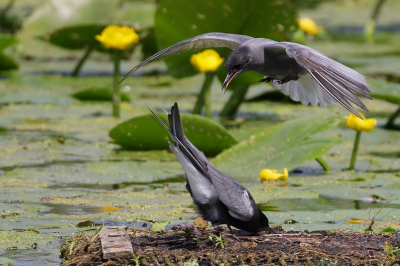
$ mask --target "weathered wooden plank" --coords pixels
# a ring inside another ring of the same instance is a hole
[[[101,241],[103,256],[104,259],[111,259],[122,258],[126,259],[133,258],[133,251],[131,242],[126,230],[125,231],[126,226],[104,226],[99,234]]]

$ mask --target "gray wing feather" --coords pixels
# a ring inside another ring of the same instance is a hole
[[[250,221],[254,214],[254,209],[252,205],[252,198],[250,194],[245,187],[238,182],[234,179],[216,168],[208,162],[208,172],[212,183],[214,187],[217,192],[219,198],[224,204],[228,209],[230,214],[237,219],[244,221]]]
[[[204,154],[196,149],[193,144],[191,144],[189,140],[183,135],[181,139],[180,140],[176,134],[177,131],[180,131],[180,129],[173,128],[172,125],[176,127],[182,127],[181,123],[178,125],[174,125],[175,119],[173,123],[173,119],[170,114],[168,114],[168,118],[169,122],[171,128],[167,128],[169,127],[160,119],[160,117],[156,114],[148,107],[148,108],[151,112],[157,119],[160,123],[169,133],[171,137],[175,143],[180,152],[182,153],[191,161],[198,171],[202,172],[206,177],[207,175],[206,164],[193,155],[193,149],[195,149],[199,154],[205,158]],[[176,104],[172,107],[176,106],[176,111],[179,117],[179,111]],[[175,109],[171,108],[171,111]],[[183,133],[183,127],[182,129],[182,135]],[[180,118],[179,121],[180,123]],[[187,144],[189,143],[190,145]]]
[[[171,108],[171,112],[168,117],[170,128],[149,108],[149,109],[158,120],[170,134],[176,145],[176,148],[170,144],[171,150],[175,149],[185,156],[193,165],[198,171],[204,174],[203,176],[209,178],[222,203],[227,207],[230,214],[235,218],[244,221],[250,221],[254,214],[253,202],[254,201],[247,189],[233,178],[227,175],[216,168],[209,162],[203,152],[199,151],[186,137],[184,134],[177,104],[176,103]],[[190,192],[195,188],[191,188]],[[196,197],[196,195],[192,195],[192,197]]]
[[[120,83],[132,74],[138,69],[144,65],[160,58],[161,57],[166,57],[171,55],[176,54],[182,53],[191,49],[196,50],[204,48],[217,47],[226,47],[234,50],[247,41],[254,38],[247,36],[243,35],[220,33],[207,33],[205,34],[199,35],[182,41],[169,47],[164,49],[148,58],[133,68],[121,79]]]
[[[371,93],[365,80],[365,77],[356,71],[346,66],[327,57],[315,50],[306,46],[293,43],[282,42],[272,45],[268,45],[265,49],[275,49],[277,46],[284,47],[288,56],[295,59],[297,63],[308,71],[308,72],[322,88],[326,91],[338,102],[351,112],[358,116],[358,113],[348,101],[352,102],[364,110],[368,111],[367,107],[362,102],[358,97],[354,95],[351,91],[359,94],[369,99],[373,98],[367,93]]]

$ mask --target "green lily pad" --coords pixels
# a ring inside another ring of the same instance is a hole
[[[216,167],[237,177],[245,176],[250,177],[258,176],[260,170],[264,168],[277,169],[281,171],[285,168],[292,169],[299,166],[306,161],[314,159],[321,156],[330,150],[334,146],[342,143],[342,140],[332,135],[312,136],[316,134],[335,127],[340,120],[335,116],[327,116],[315,115],[310,117],[306,117],[281,123],[243,141],[218,155],[213,161]]]
[[[18,64],[13,58],[5,54],[3,54],[3,50],[12,45],[18,43],[18,39],[12,36],[4,34],[0,34],[0,71],[2,71],[18,69],[19,65]]]
[[[9,265],[14,262],[16,261],[13,260],[5,257],[1,257],[3,258],[0,258],[0,265]]]
[[[367,81],[371,88],[372,93],[370,94],[374,99],[378,99],[386,101],[392,103],[396,104],[400,104],[400,85],[398,84],[392,83],[379,79],[368,79]]]
[[[92,25],[86,25],[70,26],[58,29],[50,32],[43,36],[38,36],[37,38],[44,41],[47,41],[54,45],[67,49],[72,50],[76,50],[85,49],[91,47],[100,52],[108,53],[109,49],[104,48],[99,41],[95,39],[95,35],[100,35],[104,28],[109,25],[94,24]],[[135,30],[137,34],[147,31],[147,33],[144,37],[144,40],[138,40],[145,45],[153,46],[146,49],[143,51],[154,51],[154,43],[155,43],[154,36],[151,35],[151,28],[148,28],[140,30]],[[128,49],[123,51],[122,58],[127,59],[130,53],[134,52],[135,45]]]
[[[42,40],[50,42],[54,45],[59,46],[63,48],[73,50],[80,49],[84,49],[88,46],[99,47],[97,48],[101,49],[101,45],[95,38],[96,35],[100,35],[103,30],[107,25],[80,25],[76,26],[70,26],[52,31],[44,36],[37,37]]]
[[[17,69],[19,68],[19,64],[11,57],[0,53],[0,71],[13,70]]]
[[[6,48],[14,44],[18,43],[18,39],[17,38],[7,34],[0,34],[0,52],[1,52]]]
[[[386,233],[395,233],[396,231],[397,230],[391,227],[387,227],[382,230],[382,231]]]
[[[118,144],[125,148],[135,150],[158,150],[169,149],[168,140],[172,141],[168,133],[152,114],[133,118],[118,125],[109,132],[109,136]],[[186,114],[181,114],[182,123],[184,128],[185,135],[197,148],[208,156],[213,156],[234,145],[238,142],[224,127],[212,120],[198,115]],[[163,113],[159,113],[160,118],[167,124],[167,116]]]
[[[392,103],[396,104],[400,104],[400,95],[383,94],[377,93],[372,93],[370,94],[372,98],[386,101]]]
[[[152,228],[150,229],[154,232],[159,232],[164,231],[166,226],[171,222],[168,221],[160,221],[152,223]]]
[[[87,101],[92,101],[90,100],[97,101],[112,101],[112,94],[109,88],[88,88],[79,91],[71,95],[71,96],[80,100]],[[121,101],[123,101],[130,102],[131,100],[128,94],[124,93],[121,93]]]
[[[291,31],[295,30],[296,26],[295,18],[297,17],[297,11],[296,6],[287,1],[276,0],[262,1],[264,0],[245,1],[237,0],[233,1],[217,0],[207,3],[200,1],[183,1],[178,4],[173,0],[164,0],[159,3],[155,16],[155,30],[160,50],[185,39],[208,32],[222,32],[248,35],[254,37],[261,37],[273,39],[279,41],[288,40]],[[198,73],[189,63],[189,59],[192,54],[197,52],[189,51],[178,55],[174,55],[165,59],[171,75],[177,78],[186,77]],[[232,50],[222,48],[223,49],[216,49],[224,59]],[[268,15],[264,14],[268,9]]]

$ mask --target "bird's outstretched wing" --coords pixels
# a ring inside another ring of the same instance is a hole
[[[248,36],[242,35],[222,33],[208,33],[200,35],[182,41],[169,47],[164,49],[148,58],[133,68],[121,79],[120,83],[132,74],[138,69],[144,65],[160,58],[161,57],[166,57],[174,54],[178,54],[187,51],[191,49],[196,50],[204,48],[217,47],[226,47],[234,50],[242,44],[247,41],[254,38]]]
[[[295,59],[298,64],[304,68],[313,79],[317,82],[319,86],[314,86],[315,89],[322,88],[325,92],[310,92],[310,86],[308,86],[308,92],[303,92],[306,94],[310,94],[314,93],[314,95],[308,95],[298,96],[298,98],[310,97],[326,97],[324,94],[328,93],[333,99],[355,115],[359,116],[358,113],[349,102],[350,101],[368,112],[367,108],[362,102],[353,92],[357,93],[371,100],[370,91],[363,75],[352,69],[340,63],[325,56],[314,49],[299,44],[282,42],[275,44],[265,46],[265,53],[270,51],[276,53],[279,47],[281,48],[280,52],[286,53],[288,57]],[[290,86],[293,86],[296,81],[291,81],[282,85],[272,84],[276,87],[283,89]],[[330,101],[324,100],[329,105]],[[307,101],[312,103],[311,98]],[[303,102],[300,98],[299,100]]]

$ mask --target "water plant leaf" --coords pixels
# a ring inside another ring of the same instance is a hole
[[[11,70],[18,69],[19,66],[17,62],[11,57],[3,53],[4,49],[14,44],[18,43],[18,39],[12,36],[4,34],[0,34],[0,71]]]
[[[382,231],[386,233],[395,233],[396,231],[397,230],[391,227],[387,227],[382,230]]]
[[[19,64],[11,57],[0,53],[0,71],[13,70],[14,70],[19,68]],[[1,43],[1,39],[0,41]]]
[[[80,228],[85,227],[91,227],[95,226],[95,223],[93,221],[87,220],[86,221],[80,222],[76,225],[76,226]]]
[[[396,104],[400,104],[400,85],[398,84],[388,82],[381,79],[368,79],[368,83],[372,92],[371,97],[382,100],[392,103]]]
[[[118,125],[109,132],[109,136],[118,144],[125,148],[135,150],[158,150],[169,149],[168,140],[172,141],[168,133],[156,119],[152,114],[133,118]],[[208,156],[213,156],[230,147],[238,142],[223,126],[212,120],[198,115],[186,114],[181,114],[182,123],[184,128],[185,134],[190,141],[200,150],[204,152]],[[159,113],[160,118],[168,125],[165,113]]]
[[[287,1],[274,0],[266,1],[260,0],[250,1],[244,1],[236,0],[232,1],[218,0],[206,3],[199,1],[183,1],[178,4],[173,0],[164,0],[159,3],[155,16],[155,29],[159,48],[163,49],[185,39],[208,32],[220,32],[242,34],[257,37],[261,37],[273,39],[279,41],[288,40],[291,31],[296,28],[296,24],[295,19],[297,15],[297,11],[296,6]],[[198,72],[189,64],[189,58],[194,52],[189,51],[178,55],[174,55],[165,59],[171,75],[177,78],[180,78],[196,74]],[[226,48],[222,48],[217,51],[225,58],[232,51]],[[268,16],[265,15],[265,10],[268,10]]]
[[[342,140],[330,134],[326,135],[312,136],[319,133],[335,127],[339,122],[338,117],[333,115],[322,117],[319,114],[314,116],[306,117],[289,121],[276,125],[261,132],[254,136],[252,136],[218,155],[212,162],[220,169],[236,177],[256,177],[262,168],[277,169],[281,169],[285,168],[292,169],[299,166],[306,161],[314,159],[321,156],[330,150],[334,146],[342,143]]]
[[[372,93],[370,94],[372,98],[386,101],[392,103],[396,104],[400,104],[400,95],[385,94],[377,93]]]
[[[152,223],[152,225],[151,230],[155,232],[159,232],[164,231],[166,226],[171,222],[169,221],[160,221]]]
[[[72,94],[71,96],[78,99],[83,101],[88,100],[88,101],[92,100],[97,101],[112,101],[112,96],[111,92],[109,88],[88,88],[81,90]],[[123,101],[130,102],[131,100],[128,94],[124,93],[121,93],[121,101]]]
[[[95,36],[101,34],[102,30],[108,25],[79,25],[77,26],[69,26],[52,31],[48,33],[44,36],[38,36],[39,39],[50,42],[52,44],[67,49],[73,50],[80,49],[84,49],[88,46],[98,47],[98,49],[101,49],[101,45],[95,38]]]
[[[18,39],[17,38],[7,34],[0,34],[0,52],[1,52],[6,48],[14,44],[18,43]]]

